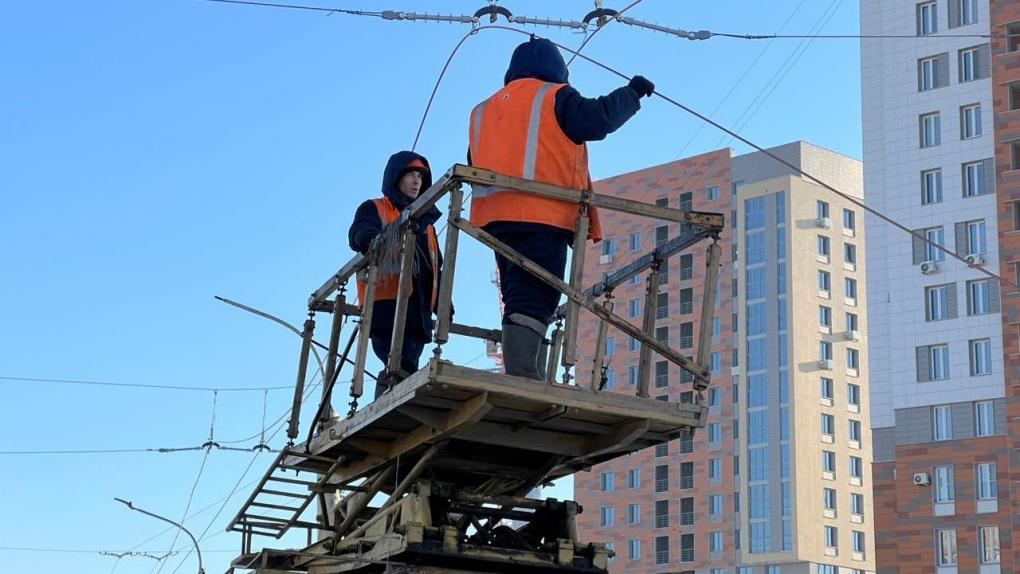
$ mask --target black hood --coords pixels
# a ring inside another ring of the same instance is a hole
[[[383,195],[390,200],[397,209],[402,211],[413,201],[399,190],[398,184],[406,166],[414,160],[419,160],[427,166],[428,170],[423,173],[423,180],[420,194],[432,186],[431,166],[425,157],[412,151],[401,151],[392,155],[388,161],[383,175],[382,190]],[[440,217],[440,211],[434,206],[420,219],[427,224],[434,224]]]
[[[563,84],[568,83],[568,70],[564,59],[556,45],[548,39],[534,38],[527,42],[520,44],[514,51],[504,79],[505,85],[515,80],[525,78],[532,78],[552,83]]]

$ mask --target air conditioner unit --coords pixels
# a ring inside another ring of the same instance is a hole
[[[930,484],[930,478],[929,473],[923,472],[913,474],[913,484],[917,486],[926,486]]]
[[[920,264],[920,270],[922,274],[929,275],[937,272],[938,268],[936,262],[932,261],[925,261]]]
[[[850,341],[860,341],[860,332],[856,330],[849,330],[844,333],[845,338]]]
[[[832,223],[831,218],[824,217],[816,219],[816,223],[818,227],[827,229],[831,228]]]
[[[834,361],[830,359],[824,359],[818,361],[818,367],[823,370],[834,370]]]
[[[979,265],[984,263],[986,258],[981,254],[970,254],[965,257],[968,264],[973,265]]]
[[[613,256],[608,254],[603,254],[600,258],[600,263],[603,264],[607,264],[612,262],[613,258]]]

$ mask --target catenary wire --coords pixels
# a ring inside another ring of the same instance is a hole
[[[169,390],[216,392],[239,392],[262,391],[273,391],[293,388],[291,386],[247,387],[236,387],[232,388],[171,385],[142,384],[138,383],[119,383],[99,381],[67,379],[36,378],[9,376],[0,376],[0,380],[15,382],[42,383],[47,383],[112,387]]]
[[[323,12],[328,14],[341,13],[349,15],[381,17],[383,13],[340,8],[331,8],[303,5],[266,2],[262,2],[247,0],[204,0],[204,1],[217,3],[254,6],[291,9],[297,10],[314,11]]]

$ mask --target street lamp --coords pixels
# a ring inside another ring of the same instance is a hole
[[[166,518],[140,508],[135,507],[130,501],[115,497],[115,500],[124,504],[129,508],[162,521],[166,522],[178,527],[190,537],[194,545],[198,557],[199,565],[198,574],[205,574],[203,566],[201,551],[198,542],[189,530],[184,527],[183,525]]]

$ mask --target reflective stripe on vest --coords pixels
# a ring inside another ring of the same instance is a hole
[[[435,311],[437,307],[439,280],[438,266],[439,262],[439,251],[438,240],[434,226],[430,225],[427,228],[427,239],[429,254],[432,270],[432,283],[431,310]],[[396,300],[399,284],[399,273],[392,273],[388,274],[380,274],[375,292],[375,301],[390,300]],[[373,201],[383,227],[400,217],[400,213],[388,198],[374,199]],[[363,271],[358,274],[357,285],[359,305],[363,305],[365,300],[367,287],[366,280],[367,271]],[[414,284],[412,280],[409,295],[414,291]]]
[[[549,83],[534,79],[520,79],[512,82],[472,110],[469,132],[469,142],[472,165],[507,175],[579,190],[590,189],[587,146],[573,143],[561,129],[555,115],[555,94],[566,85]],[[577,204],[486,186],[474,186],[471,205],[470,221],[480,226],[497,221],[540,223],[574,231],[579,211]],[[591,236],[599,237],[601,233],[596,214],[592,214]]]

